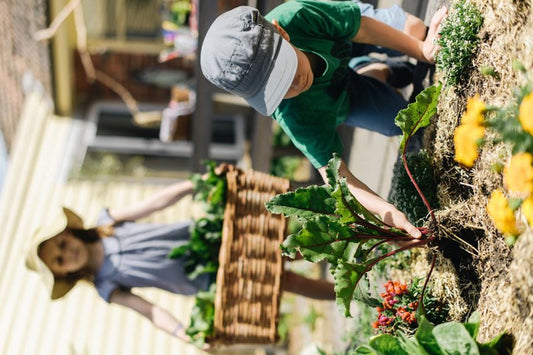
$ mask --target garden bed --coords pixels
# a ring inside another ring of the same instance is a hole
[[[435,78],[436,85],[417,97],[417,103],[399,114],[396,121],[404,133],[400,147],[421,127],[425,127],[421,146],[427,155],[433,176],[426,175],[427,169],[418,169],[416,180],[427,186],[420,186],[426,196],[433,195],[429,205],[425,200],[421,215],[411,216],[410,196],[417,195],[416,191],[408,192],[405,183],[400,188],[404,194],[404,201],[392,192],[393,203],[406,212],[423,234],[422,241],[412,240],[401,232],[390,230],[367,213],[349,193],[345,184],[336,173],[337,162],[332,160],[328,169],[329,184],[301,189],[272,200],[267,206],[271,212],[297,217],[303,221],[303,230],[287,238],[282,249],[289,257],[299,253],[307,260],[315,262],[325,260],[331,264],[339,308],[346,316],[350,316],[350,302],[354,298],[377,307],[377,321],[372,322],[380,335],[371,339],[368,346],[350,347],[348,354],[374,353],[445,354],[513,353],[526,354],[533,350],[533,276],[533,232],[533,163],[533,118],[533,24],[530,1],[505,0],[492,2],[459,0],[449,3],[450,15],[441,28],[441,46]],[[406,286],[411,280],[424,279],[432,269],[429,285],[432,295],[447,305],[446,322],[434,327],[428,323],[425,311],[416,311],[413,302],[397,307]],[[387,279],[398,280],[399,293],[390,287],[392,281],[387,282],[388,289],[377,302],[366,277],[373,269],[382,277],[388,271]],[[415,311],[419,327],[416,332],[398,333]],[[395,237],[411,245],[390,250],[381,247],[396,233]],[[519,155],[528,157],[513,173],[509,173],[514,158]],[[527,190],[513,190],[510,179],[518,180]],[[371,268],[390,258],[397,258],[384,267]],[[392,188],[399,187],[397,179]],[[422,157],[416,164],[424,164]]]
[[[439,100],[438,111],[424,135],[423,148],[429,152],[437,179],[437,192],[440,208],[436,213],[438,221],[452,234],[473,245],[472,253],[467,252],[447,235],[441,235],[442,262],[438,262],[432,277],[435,283],[440,284],[442,293],[450,302],[456,318],[463,321],[476,308],[481,314],[481,325],[478,340],[486,341],[503,332],[511,334],[515,341],[514,354],[528,354],[533,349],[533,277],[531,272],[533,268],[533,235],[528,227],[523,231],[512,248],[507,245],[504,237],[497,229],[487,213],[486,207],[492,191],[498,188],[504,189],[501,170],[496,167],[506,165],[511,154],[509,145],[487,143],[480,148],[479,157],[471,169],[462,166],[454,160],[454,132],[466,107],[467,99],[479,94],[484,102],[491,105],[506,106],[513,101],[517,89],[526,83],[528,75],[533,77],[533,26],[531,2],[505,0],[489,2],[472,0],[473,4],[480,10],[484,20],[478,36],[480,41],[467,74],[459,83],[443,88]],[[517,69],[515,61],[522,63],[527,75]],[[444,78],[442,71],[437,70],[437,80]],[[419,269],[418,274],[425,273]]]

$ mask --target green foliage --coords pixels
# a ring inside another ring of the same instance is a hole
[[[299,156],[284,156],[280,157],[272,158],[272,162],[270,172],[272,175],[285,178],[292,180],[295,180],[296,178],[295,174],[302,162],[303,158]]]
[[[191,178],[194,184],[194,200],[203,201],[205,209],[205,216],[194,221],[190,230],[190,240],[185,244],[175,248],[169,253],[170,258],[184,257],[184,267],[188,278],[194,279],[203,274],[210,274],[210,280],[214,280],[218,269],[218,257],[221,243],[227,185],[225,175],[216,175],[215,170],[216,164],[210,160],[207,164],[208,171],[205,177],[197,174]],[[195,345],[201,347],[209,337],[213,335],[215,284],[213,281],[208,292],[199,292],[196,296],[195,304],[191,313],[190,324],[186,331]]]
[[[389,275],[391,270],[395,269],[398,270],[406,270],[410,267],[411,263],[412,251],[410,250],[403,251],[405,252],[395,254],[390,257],[385,259],[374,267],[373,271],[378,279],[379,278],[386,279]],[[391,245],[387,244],[382,244],[377,248],[379,253],[382,255],[386,254],[392,251],[395,248]]]
[[[525,84],[515,90],[513,99],[506,107],[501,107],[489,106],[487,111],[493,114],[488,114],[485,123],[490,129],[497,133],[494,143],[499,143],[503,142],[511,146],[513,155],[520,152],[525,152],[533,154],[533,135],[529,132],[525,130],[520,120],[519,107],[523,100],[533,92],[533,80],[528,80]]]
[[[375,316],[373,308],[362,302],[355,301],[359,312],[352,323],[351,323],[344,336],[345,340],[349,343],[344,352],[336,352],[335,355],[340,355],[353,352],[357,348],[368,343],[368,340],[374,335],[373,328],[368,326],[373,320]]]
[[[400,210],[405,213],[409,220],[418,226],[422,226],[427,216],[428,212],[427,208],[409,178],[403,166],[401,161],[397,161],[394,166],[391,187],[391,191],[388,200]],[[426,151],[422,150],[420,152],[412,153],[406,153],[406,158],[407,164],[413,177],[417,182],[428,202],[432,208],[438,208],[438,203],[436,187],[437,184],[430,158]]]
[[[414,355],[446,355],[450,354],[461,355],[500,354],[511,354],[512,348],[508,343],[502,334],[496,337],[488,343],[480,343],[475,340],[479,326],[479,315],[476,312],[467,323],[463,324],[456,322],[451,322],[440,324],[435,326],[422,316],[419,327],[414,336],[410,337],[402,334],[395,336],[388,334],[383,334],[373,337],[370,341],[368,345],[363,345],[352,351],[347,352],[347,355],[355,355],[370,354],[375,355],[388,354],[395,355],[399,354]]]
[[[399,281],[389,281],[384,284],[385,292],[379,293],[383,300],[382,304],[376,308],[378,312],[377,319],[371,324],[379,333],[395,335],[402,333],[410,336],[419,327],[418,319],[422,313],[434,324],[439,324],[444,322],[448,314],[449,308],[433,296],[429,287],[423,295],[423,308],[419,308],[419,301],[422,295],[423,284],[422,279],[416,278],[409,285],[400,283]]]
[[[455,85],[464,81],[467,75],[468,71],[472,66],[472,58],[476,51],[480,40],[478,36],[479,31],[483,23],[483,17],[480,11],[468,0],[460,0],[454,4],[452,11],[443,21],[438,42],[441,48],[436,58],[437,67],[444,73],[446,85]]]
[[[330,215],[334,213],[335,209],[335,201],[330,195],[330,187],[326,186],[311,186],[309,187],[296,189],[294,192],[275,196],[269,201],[265,205],[270,212],[278,214],[282,213],[287,217],[295,216],[301,219],[305,219],[317,215]]]
[[[395,238],[411,239],[406,233],[392,228],[385,228],[382,221],[364,208],[349,190],[345,179],[337,175],[341,159],[335,155],[330,161],[327,168],[328,185],[306,187],[276,196],[266,203],[266,208],[272,213],[281,213],[288,217],[296,217],[303,225],[298,232],[287,237],[281,247],[283,254],[294,258],[298,252],[307,260],[313,262],[326,261],[330,263],[334,277],[337,303],[341,312],[350,317],[350,303],[354,298],[364,300],[370,303],[377,302],[369,297],[367,288],[363,288],[366,273],[377,263],[389,255],[376,255],[377,247],[385,241]]]
[[[402,130],[403,134],[400,144],[399,150],[403,152],[408,139],[412,136],[421,128],[425,127],[429,124],[432,117],[437,111],[438,100],[441,89],[441,85],[434,85],[425,89],[415,97],[415,102],[411,103],[404,109],[400,110],[395,119],[395,124]]]
[[[309,313],[304,317],[303,322],[308,325],[309,325],[310,329],[314,332],[316,327],[316,322],[319,318],[323,318],[323,316],[319,311],[318,313],[316,309],[312,304],[310,307]]]
[[[220,247],[226,195],[226,181],[225,176],[220,176],[215,173],[215,162],[207,162],[208,171],[207,176],[204,180],[200,175],[195,175],[190,179],[194,182],[194,200],[205,202],[205,216],[194,221],[190,229],[190,239],[186,244],[176,247],[170,252],[169,257],[172,258],[184,257],[184,267],[187,275],[190,279],[194,279],[202,274],[208,274],[215,275],[218,268],[218,256]]]
[[[195,345],[201,348],[206,342],[206,338],[211,337],[214,333],[214,316],[215,308],[214,304],[215,300],[216,285],[212,283],[208,291],[199,292],[196,296],[194,305],[191,311],[190,324],[185,332],[191,337],[191,342]]]
[[[294,146],[291,139],[290,138],[277,123],[278,122],[273,122],[272,131],[272,143],[274,147],[289,147]]]

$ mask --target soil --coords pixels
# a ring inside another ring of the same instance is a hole
[[[505,106],[512,100],[514,89],[526,83],[527,77],[513,68],[513,60],[520,60],[533,80],[533,21],[531,1],[496,0],[492,1],[472,0],[484,15],[484,23],[479,34],[481,42],[473,61],[473,66],[466,81],[454,87],[444,86],[439,100],[438,113],[424,134],[423,148],[430,152],[438,181],[438,197],[441,208],[436,213],[440,227],[438,238],[437,264],[432,276],[434,287],[452,306],[450,318],[464,322],[475,309],[481,314],[481,328],[477,339],[483,343],[505,331],[514,342],[514,354],[532,354],[533,348],[533,233],[528,229],[521,235],[513,247],[507,245],[504,238],[495,228],[486,211],[487,202],[492,190],[503,187],[501,174],[492,169],[495,163],[505,164],[510,156],[510,148],[503,145],[484,145],[480,152],[480,156],[472,168],[462,167],[454,161],[453,133],[466,107],[466,99],[478,93],[484,102],[492,105]],[[427,255],[424,251],[415,263],[414,273],[422,276],[428,269]],[[489,65],[497,71],[497,76],[482,75],[481,68]],[[443,76],[437,69],[436,81]],[[447,6],[452,9],[453,1]]]

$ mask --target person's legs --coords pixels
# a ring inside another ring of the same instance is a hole
[[[282,286],[283,290],[309,298],[320,300],[335,300],[334,284],[324,279],[310,279],[290,271],[285,271],[284,278]]]
[[[415,65],[406,60],[402,60],[398,58],[389,58],[382,60],[376,58],[372,58],[368,56],[363,56],[350,59],[348,66],[359,74],[371,77],[388,84],[397,89],[406,87],[408,85],[413,82],[413,77],[415,69]]]
[[[362,14],[360,15],[370,17],[386,24],[398,30],[403,31],[405,30],[407,24],[408,14],[400,7],[396,5],[388,8],[376,9],[372,4],[364,3],[358,0],[352,0],[357,3],[358,3]],[[354,43],[352,46],[352,57],[366,55],[373,52],[376,53],[383,53],[389,56],[403,56],[402,53],[392,50],[376,46],[365,44]],[[411,29],[411,22],[414,21],[410,19],[408,28]]]
[[[402,131],[394,124],[394,120],[398,112],[407,106],[407,101],[392,87],[374,78],[359,74],[354,72],[351,72],[350,93],[349,91],[351,106],[349,114],[344,123],[350,126],[363,128],[380,133],[387,136],[401,135]]]

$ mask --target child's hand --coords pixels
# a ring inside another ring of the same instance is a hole
[[[426,39],[424,41],[422,48],[423,54],[426,59],[429,63],[434,63],[436,54],[440,48],[437,43],[438,38],[440,37],[439,33],[440,25],[443,20],[447,15],[447,8],[443,7],[436,12],[432,18]]]
[[[411,223],[410,223],[405,214],[398,210],[393,206],[391,204],[392,208],[380,214],[381,219],[382,217],[383,222],[390,226],[403,230],[413,237],[418,239],[422,237],[422,233]]]

